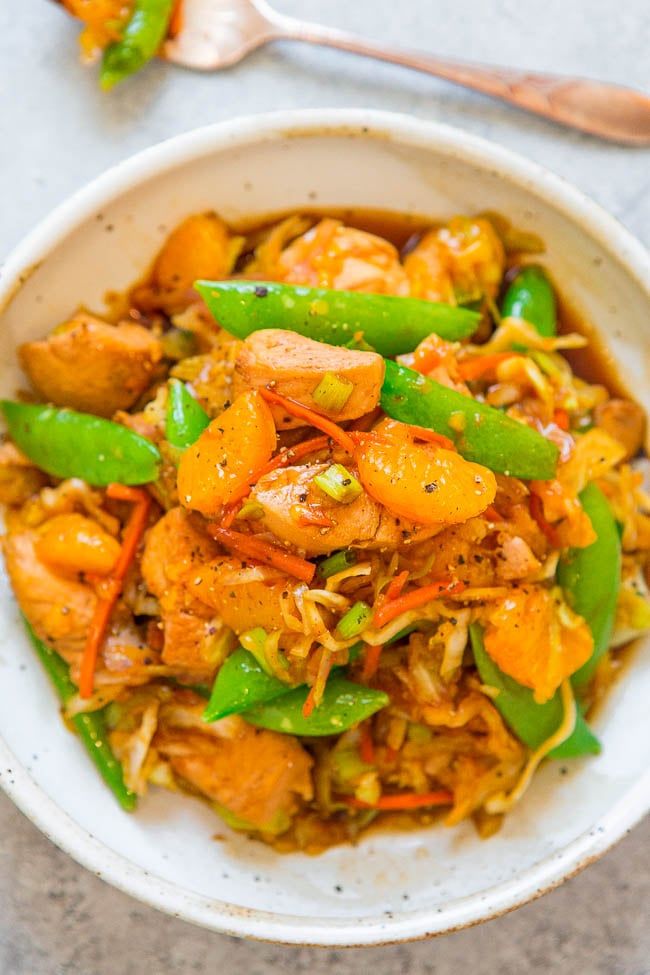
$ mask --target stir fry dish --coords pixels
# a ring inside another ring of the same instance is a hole
[[[160,52],[166,39],[175,37],[181,30],[183,17],[182,0],[58,0],[67,11],[82,22],[83,28],[80,37],[81,54],[85,61],[91,62],[101,59],[100,86],[107,91],[141,69]]]
[[[127,811],[154,785],[201,798],[230,826],[284,850],[315,851],[356,838],[374,823],[404,827],[472,818],[481,836],[490,836],[524,793],[541,762],[593,756],[602,748],[589,719],[620,666],[619,648],[650,627],[650,497],[643,491],[645,418],[637,404],[575,374],[569,362],[589,351],[585,335],[568,329],[548,273],[530,257],[542,244],[491,214],[408,230],[372,233],[360,218],[294,214],[240,234],[211,212],[190,216],[169,235],[145,279],[133,287],[109,321],[81,309],[46,337],[20,346],[20,361],[32,388],[1,404],[8,432],[0,448],[0,498],[7,508],[4,562],[35,650],[59,694],[65,721],[78,733],[108,786]]]

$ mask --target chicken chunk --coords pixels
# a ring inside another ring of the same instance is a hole
[[[452,219],[449,223],[426,234],[404,261],[404,267],[410,283],[410,294],[418,297],[449,302],[453,304],[478,300],[486,294],[495,297],[503,274],[505,256],[503,246],[490,221],[483,218],[470,219],[459,216]]]
[[[423,237],[404,259],[404,268],[409,280],[411,296],[428,300],[455,304],[456,300],[451,275],[446,258],[446,251],[436,231],[431,231]]]
[[[5,562],[14,593],[21,609],[29,621],[38,637],[54,647],[68,662],[72,662],[81,654],[96,605],[96,595],[89,584],[79,581],[76,576],[58,572],[44,563],[37,555],[37,544],[40,538],[39,532],[26,526],[15,513],[8,518],[8,530],[3,542]]]
[[[405,295],[409,293],[408,279],[400,263],[398,254],[394,246],[384,239],[364,231],[346,226],[338,220],[326,218],[290,244],[280,255],[278,270],[278,279],[291,283],[338,289],[398,295]]]
[[[351,546],[375,550],[389,550],[401,545],[430,538],[438,532],[439,528],[422,526],[393,515],[364,492],[351,503],[341,504],[330,498],[313,483],[314,476],[327,470],[328,464],[316,464],[308,466],[289,467],[271,472],[260,479],[250,497],[263,508],[263,516],[255,524],[270,531],[281,541],[305,552],[308,556],[326,554],[334,550]],[[334,526],[327,528],[304,525],[294,514],[295,505],[314,505],[332,520]]]
[[[183,509],[174,508],[161,518],[149,531],[146,537],[141,566],[142,575],[149,590],[160,602],[164,636],[162,658],[165,664],[203,671],[210,668],[210,647],[220,629],[213,610],[198,598],[192,587],[193,580],[204,564],[218,556],[218,548],[212,540],[194,528]]]
[[[384,375],[384,363],[382,357],[372,352],[358,351],[331,346],[284,330],[269,329],[256,332],[249,336],[241,346],[236,363],[235,394],[249,387],[259,388],[271,383],[278,394],[295,399],[316,412],[331,417],[338,422],[357,418],[371,411],[377,406]],[[340,411],[328,411],[313,400],[313,393],[326,374],[333,374],[349,386],[349,396]],[[286,415],[281,407],[273,407],[273,415],[278,430],[304,425],[304,421]]]
[[[143,575],[149,589],[160,601],[164,630],[163,660],[166,664],[206,670],[211,660],[211,646],[225,624],[238,634],[259,625],[268,631],[281,629],[284,624],[281,608],[282,595],[295,590],[295,583],[280,574],[265,569],[265,578],[259,579],[237,559],[222,556],[216,543],[193,526],[187,512],[176,507],[166,514],[148,533],[142,563]]]
[[[22,366],[39,394],[52,403],[108,417],[120,409],[129,409],[151,383],[154,370],[162,355],[161,343],[146,329],[139,325],[126,323],[114,326],[81,311],[64,326],[57,329],[46,339],[23,344],[19,351]]]
[[[312,759],[295,738],[266,730],[254,728],[237,716],[227,718],[210,726],[211,734],[188,731],[187,727],[174,728],[174,719],[178,712],[176,708],[162,708],[161,721],[154,742],[159,754],[168,759],[175,774],[202,794],[213,800],[235,819],[241,828],[250,828],[272,834],[284,832],[290,824],[291,816],[297,811],[301,799],[308,800],[313,796],[311,773]]]

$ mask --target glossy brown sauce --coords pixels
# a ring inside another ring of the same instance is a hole
[[[589,343],[582,349],[566,350],[562,353],[569,363],[574,373],[589,383],[604,385],[613,396],[635,399],[624,381],[620,368],[594,325],[586,319],[563,293],[556,287],[558,299],[559,332],[577,332],[585,337]]]
[[[344,208],[329,207],[325,208],[306,208],[298,210],[285,210],[245,219],[228,224],[237,233],[248,235],[265,230],[274,224],[297,213],[315,221],[328,217],[340,220],[347,225],[382,237],[394,244],[398,250],[402,249],[412,235],[420,234],[440,224],[439,222],[418,214],[403,214],[377,208]]]

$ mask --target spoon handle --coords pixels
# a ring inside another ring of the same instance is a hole
[[[277,31],[276,37],[335,48],[415,69],[511,103],[523,109],[611,141],[637,146],[650,145],[650,97],[632,89],[612,84],[575,77],[522,71],[494,66],[486,66],[435,57],[427,54],[402,50],[365,40],[348,33],[274,14],[273,24]]]

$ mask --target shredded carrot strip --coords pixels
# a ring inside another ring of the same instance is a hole
[[[252,535],[248,535],[224,528],[216,524],[209,524],[206,529],[213,537],[227,548],[248,557],[278,569],[307,583],[311,583],[317,567],[308,561],[292,554],[270,543],[264,541]]]
[[[250,492],[260,478],[277,469],[288,465],[310,454],[325,449],[329,442],[329,437],[321,436],[305,441],[292,447],[283,449],[266,464],[255,472],[248,482],[234,496],[227,506],[220,524],[224,528],[230,528],[234,521],[241,503]]]
[[[220,526],[225,529],[230,529],[236,518],[240,507],[240,503],[233,505],[228,505],[225,510],[225,512],[220,522]]]
[[[390,601],[399,597],[408,579],[409,574],[408,570],[405,570],[393,578],[384,592],[380,592],[375,602],[375,613],[379,612],[386,602]]]
[[[431,443],[449,450],[457,450],[456,445],[451,439],[430,429],[410,424],[401,423],[401,421],[391,421],[395,428],[403,428],[404,433],[420,440]],[[390,442],[390,436],[382,432],[357,430],[352,427],[349,432],[350,439],[358,446],[370,442],[378,442],[385,443]]]
[[[501,363],[511,358],[520,356],[520,353],[512,352],[504,352],[487,355],[482,355],[459,363],[458,368],[460,376],[465,380],[472,380],[480,378],[487,373],[493,370]]]
[[[112,499],[126,501],[135,504],[143,503],[149,499],[149,495],[144,489],[115,483],[110,483],[106,489],[106,496]]]
[[[493,505],[489,505],[483,513],[484,517],[491,521],[503,521],[502,517],[498,511]]]
[[[320,436],[299,443],[292,447],[284,448],[261,469],[258,477],[265,475],[280,467],[285,466],[308,455],[325,449],[328,445],[330,437],[326,436]]]
[[[395,577],[393,579],[390,583],[385,592],[385,600],[392,600],[399,597],[408,579],[409,575],[408,570],[404,570]]]
[[[122,590],[123,582],[127,572],[135,557],[140,540],[147,522],[152,499],[146,491],[117,484],[110,484],[105,493],[112,499],[129,501],[135,504],[124,532],[123,541],[117,561],[109,577],[104,583],[102,596],[98,599],[86,638],[81,664],[79,686],[80,696],[85,699],[92,697],[94,686],[94,676],[97,657],[105,636],[112,612]]]
[[[373,809],[389,811],[411,810],[441,805],[449,805],[453,803],[453,794],[447,790],[442,789],[427,793],[406,793],[381,796],[376,803],[367,803],[354,797],[345,797],[345,802],[354,809]]]
[[[372,735],[372,731],[370,722],[364,722],[360,727],[359,731],[360,735],[359,752],[362,761],[369,765],[373,765],[375,761],[374,745]]]
[[[559,408],[554,411],[553,420],[556,425],[563,431],[568,431],[570,427],[570,420],[568,412],[565,409]]]
[[[332,666],[332,655],[330,650],[323,649],[315,682],[311,688],[305,701],[302,711],[303,717],[308,718],[322,699],[325,688]]]
[[[542,499],[537,495],[531,492],[529,505],[531,515],[534,520],[553,548],[561,547],[560,539],[556,530],[552,524],[548,522],[544,514],[544,509]]]
[[[363,668],[362,669],[362,680],[367,681],[371,680],[377,671],[382,650],[382,645],[369,645],[366,650]]]
[[[275,405],[281,406],[288,414],[304,420],[311,425],[320,430],[341,446],[347,453],[354,454],[355,444],[351,437],[340,427],[332,421],[320,415],[292,398],[284,397],[266,388],[262,388],[258,391],[266,401]]]
[[[450,450],[456,450],[456,444],[449,438],[432,430],[414,425],[408,425],[408,428],[414,437],[423,441],[431,443]]]
[[[463,591],[465,584],[460,581],[443,580],[414,590],[393,600],[387,601],[376,609],[373,619],[373,625],[379,628],[383,626],[405,612],[425,604],[442,595],[458,593]]]
[[[296,519],[300,525],[308,527],[311,526],[330,528],[334,526],[334,522],[323,510],[316,507],[305,504],[296,504],[291,507],[291,513]]]

